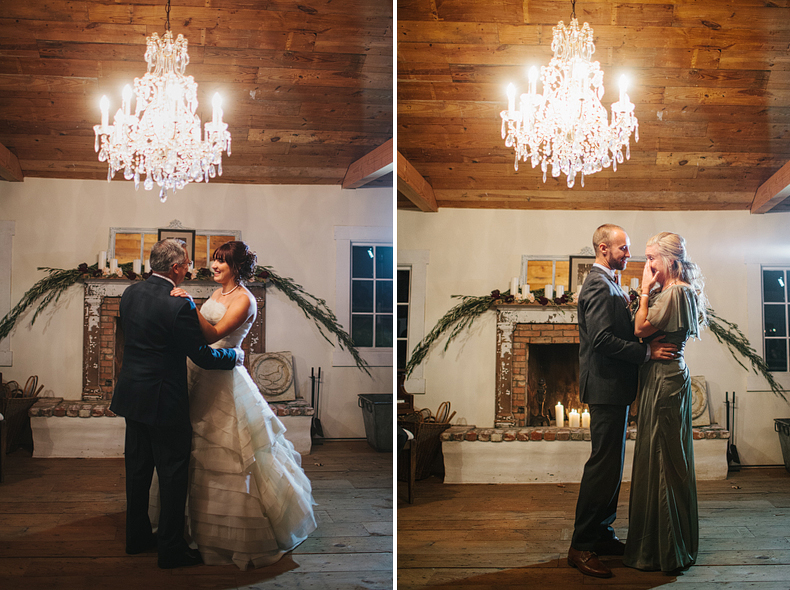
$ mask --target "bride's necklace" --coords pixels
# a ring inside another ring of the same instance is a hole
[[[234,291],[241,285],[239,284],[237,284],[237,285],[227,292],[221,291],[221,295],[224,296],[231,294]]]

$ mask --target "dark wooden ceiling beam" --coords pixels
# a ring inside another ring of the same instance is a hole
[[[406,197],[423,212],[438,212],[438,207],[437,202],[432,188],[430,184],[408,161],[399,151],[397,157],[397,185],[398,191]]]
[[[762,213],[766,213],[784,201],[790,194],[790,162],[787,162],[765,182],[758,187],[750,209],[752,214]]]
[[[351,163],[348,168],[342,183],[342,188],[347,189],[351,189],[358,188],[375,180],[386,174],[391,173],[393,169],[393,140],[390,139],[361,158]]]
[[[8,181],[21,182],[25,179],[19,161],[16,156],[12,153],[4,146],[0,143],[0,178]]]

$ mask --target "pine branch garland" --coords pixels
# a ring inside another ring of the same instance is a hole
[[[269,266],[257,266],[255,270],[256,278],[269,281],[275,287],[281,291],[300,308],[307,318],[314,321],[322,337],[334,347],[334,343],[326,334],[334,334],[341,349],[348,350],[354,359],[358,368],[370,376],[369,366],[360,355],[349,334],[342,329],[337,318],[324,299],[317,298],[305,291],[303,287],[290,278],[281,277]],[[37,269],[46,271],[48,275],[34,284],[24,295],[17,305],[0,321],[0,340],[8,336],[21,316],[38,301],[38,305],[31,320],[31,326],[40,314],[52,303],[56,303],[67,289],[82,279],[102,276],[97,264],[90,266],[84,263],[75,269],[59,269],[43,267]],[[120,264],[122,277],[134,280],[141,277],[132,272],[132,263]],[[208,273],[201,274],[201,269],[196,273],[198,278],[207,278]]]
[[[471,326],[475,320],[488,310],[500,299],[510,303],[509,291],[503,292],[495,291],[489,296],[464,296],[454,295],[451,297],[463,300],[446,313],[414,349],[405,367],[407,377],[424,361],[432,347],[444,334],[448,336],[443,349],[446,353],[451,342],[463,331]],[[773,393],[785,401],[788,401],[784,391],[774,378],[763,358],[756,352],[738,326],[718,316],[711,308],[707,307],[707,325],[719,342],[726,345],[732,356],[741,367],[748,371],[749,369],[739,356],[747,361],[753,372],[765,378]],[[553,300],[554,305],[561,310],[559,300]]]
[[[788,401],[784,391],[774,378],[765,361],[754,349],[737,325],[718,316],[711,308],[707,306],[708,322],[708,327],[720,343],[725,344],[738,364],[748,371],[750,369],[738,358],[740,354],[751,366],[751,370],[766,379],[772,391],[784,401]]]

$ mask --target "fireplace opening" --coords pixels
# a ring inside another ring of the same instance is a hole
[[[527,355],[527,404],[524,426],[535,426],[548,425],[548,421],[555,419],[555,406],[559,401],[566,409],[566,414],[572,409],[582,410],[583,405],[579,399],[579,360],[579,345],[574,343],[567,344],[529,344]]]

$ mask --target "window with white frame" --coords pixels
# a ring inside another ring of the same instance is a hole
[[[425,321],[427,278],[427,271],[429,260],[429,250],[399,250],[397,256],[397,290],[396,345],[397,367],[399,371],[403,370],[412,352],[425,336]],[[404,385],[406,391],[413,394],[426,393],[426,383],[423,372],[424,368],[422,364],[414,368]]]
[[[394,293],[392,227],[378,226],[336,226],[334,233],[336,248],[336,300],[334,309],[339,322],[351,336],[362,358],[372,367],[393,367],[393,305]],[[333,353],[333,366],[355,366],[355,361],[349,352],[336,347]]]
[[[788,337],[788,314],[790,302],[788,295],[788,280],[790,280],[790,268],[772,267],[762,267],[762,305],[763,343],[764,359],[770,371],[775,372],[788,372]]]
[[[352,340],[357,348],[393,348],[393,249],[392,245],[351,243],[351,334]]]

